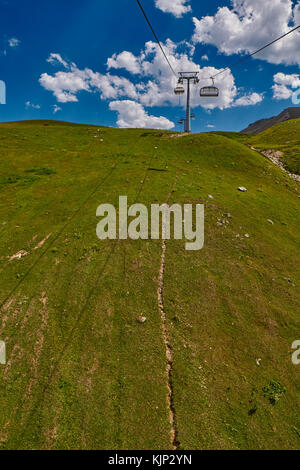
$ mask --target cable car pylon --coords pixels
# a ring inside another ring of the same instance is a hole
[[[186,128],[186,118],[181,118],[178,122],[179,125],[185,124],[184,125]],[[195,119],[195,117],[196,117],[194,113],[193,112],[190,116],[191,119]]]
[[[190,96],[190,87],[191,83],[195,85],[199,83],[199,79],[198,76],[199,72],[181,72],[180,71],[179,76],[178,84],[174,90],[174,94],[179,95],[184,94],[185,91],[183,86],[184,82],[187,82],[187,96],[186,113],[186,117],[184,121],[185,123],[185,132],[187,133],[191,133],[191,119]]]

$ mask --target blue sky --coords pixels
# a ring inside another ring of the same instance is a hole
[[[118,0],[114,2],[93,0],[53,0],[46,2],[35,0],[0,0],[0,80],[5,81],[7,89],[7,105],[0,105],[0,122],[29,119],[55,119],[83,123],[125,127],[137,126],[181,129],[177,122],[184,114],[184,97],[180,101],[173,93],[175,82],[156,44],[135,0]],[[187,68],[200,70],[200,78],[205,78],[229,65],[245,54],[256,49],[300,23],[300,2],[289,0],[248,0],[219,1],[182,0],[142,0],[143,5],[157,32],[176,71]],[[216,83],[221,89],[220,100],[200,101],[198,86],[192,92],[192,105],[196,116],[192,131],[222,130],[237,131],[258,119],[276,114],[293,105],[291,94],[300,88],[300,33],[296,32],[256,59],[252,59],[220,77]]]

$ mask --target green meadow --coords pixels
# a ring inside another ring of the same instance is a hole
[[[170,375],[177,449],[298,449],[300,444],[300,368],[291,363],[292,343],[300,338],[299,185],[279,168],[249,147],[282,150],[288,170],[299,172],[299,124],[298,120],[285,123],[254,137],[222,133],[193,134],[181,137],[171,132],[108,128],[47,121],[0,124],[0,339],[6,342],[7,364],[0,366],[0,449],[172,449],[166,351],[158,299],[159,276],[162,253],[162,240],[99,240],[96,235],[96,209],[102,203],[118,206],[119,195],[127,195],[129,204],[169,203],[205,205],[205,245],[201,251],[185,251],[185,240],[166,240],[163,294],[167,333],[173,359]],[[238,191],[242,185],[248,192]]]

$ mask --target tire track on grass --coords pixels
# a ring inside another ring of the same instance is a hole
[[[71,330],[55,364],[52,369],[44,386],[41,391],[40,396],[36,402],[26,421],[25,427],[28,427],[32,421],[33,418],[40,407],[41,402],[44,400],[45,395],[51,384],[53,379],[58,371],[61,362],[63,358],[66,351],[71,343],[75,330],[79,327],[79,323],[83,320],[86,310],[94,293],[95,293],[101,278],[104,273],[106,268],[115,252],[117,245],[118,240],[115,240],[106,258],[102,268],[99,273],[95,282],[90,290],[82,309],[80,311]],[[144,178],[137,194],[137,199],[139,196],[146,179],[148,168],[147,168]],[[19,443],[22,438],[21,436],[17,442],[17,447],[19,447]],[[89,197],[88,200],[96,192],[95,190]],[[116,165],[115,165],[110,173],[115,169]]]
[[[48,245],[47,247],[36,260],[28,270],[20,281],[19,281],[2,302],[0,305],[0,313],[5,309],[7,305],[9,306],[11,296],[17,291],[20,286],[38,264],[43,257],[49,250],[55,242],[62,234],[69,224],[70,224],[92,197],[109,178],[117,167],[119,162],[116,160],[114,164],[106,176],[100,180],[100,181],[89,195],[84,200],[78,209],[70,216],[69,216],[67,221]],[[14,417],[18,409],[12,411],[8,424],[6,422],[6,429],[9,426],[11,421]],[[74,326],[68,338],[68,342],[72,336],[75,327]],[[64,348],[59,359],[59,361],[62,357],[66,348]],[[108,257],[103,268],[104,270],[108,262]],[[55,365],[49,377],[49,380],[52,376]],[[47,388],[47,383],[43,390],[42,395]],[[34,294],[31,297],[32,300],[34,298]],[[100,271],[100,276],[102,275],[102,271]],[[38,408],[36,405],[35,410]],[[27,308],[29,308],[29,304]],[[91,292],[92,295],[92,289]]]
[[[46,248],[30,267],[24,275],[2,302],[0,305],[0,314],[5,312],[6,309],[9,308],[14,299],[11,299],[12,295],[16,292],[25,280],[30,274],[38,264],[39,262],[63,233],[68,226],[75,218],[93,196],[100,188],[109,178],[117,167],[119,163],[116,159],[113,165],[105,177],[100,180],[100,181],[93,190],[84,200],[76,211],[71,214],[65,223],[56,235],[51,241]],[[7,428],[15,415],[18,409],[13,410],[8,423],[7,424]],[[31,302],[35,295],[36,294],[32,294],[24,315],[26,316],[28,310]],[[15,355],[12,355],[8,362],[10,368]],[[5,317],[2,323],[3,329],[6,324]]]
[[[117,389],[118,387],[117,395],[118,399],[117,400],[116,411],[118,427],[117,430],[116,441],[119,449],[123,448],[122,447],[121,438],[121,430],[120,426],[121,416],[121,410],[120,399],[122,395],[122,386],[123,388],[121,377],[121,372],[119,367],[117,383]],[[156,155],[152,155],[149,161],[145,170],[144,176],[137,191],[135,199],[133,204],[136,204],[144,188],[147,178],[149,170],[152,162]],[[123,243],[123,267],[124,281],[126,278],[126,247]],[[119,347],[122,343],[123,331],[122,327],[120,327],[119,334],[119,341],[118,339]]]
[[[178,440],[178,435],[176,415],[174,404],[173,382],[172,377],[173,356],[172,351],[168,337],[168,334],[166,322],[166,315],[164,309],[163,291],[164,287],[165,260],[166,252],[166,240],[163,240],[162,245],[161,265],[160,267],[157,292],[158,298],[158,305],[161,316],[163,337],[166,349],[167,367],[166,365],[167,385],[168,392],[166,399],[169,412],[171,429],[170,433],[171,435],[171,444],[175,451],[180,449],[180,444]],[[118,385],[118,403],[117,408],[118,424],[118,432],[116,438],[117,445],[119,449],[122,449],[121,431],[120,427],[121,417],[121,413],[120,398],[122,394],[122,387],[121,372],[119,368]],[[153,156],[150,161],[143,181],[135,201],[136,202],[141,193],[146,180],[149,168],[150,168]],[[172,188],[167,197],[165,204],[167,204],[175,189],[177,182],[177,174]],[[120,328],[119,344],[121,344],[123,332],[122,328]]]
[[[0,304],[0,312],[5,304],[9,301],[10,297],[15,293],[28,276],[43,257],[49,250],[57,240],[67,227],[80,212],[92,197],[100,188],[105,182],[109,178],[116,168],[118,164],[117,160],[112,167],[107,175],[103,178],[100,181],[93,190],[82,203],[76,211],[70,216],[68,218],[66,222],[55,236],[47,246],[45,250],[41,254],[29,268],[24,275],[20,280],[14,287]]]
[[[60,364],[66,352],[72,341],[74,333],[78,328],[83,319],[85,313],[89,303],[104,272],[109,263],[110,260],[115,251],[117,244],[114,242],[97,277],[96,281],[90,290],[87,297],[82,309],[80,311],[59,355],[57,360],[50,373],[45,384],[42,389],[40,396],[36,402],[26,421],[25,428],[27,428],[31,423],[41,404],[44,399],[45,395],[49,388],[51,384],[53,379],[57,373],[59,369]],[[19,446],[20,438],[17,442],[17,449]]]
[[[117,424],[118,428],[116,441],[120,444],[120,418],[121,414],[120,399],[122,386],[121,379],[120,368],[119,371],[117,380],[118,398],[118,404],[116,407]],[[134,200],[134,204],[136,203],[142,191],[146,181],[149,167],[154,157],[153,155],[148,164],[144,173],[144,176],[140,184]],[[125,275],[126,265],[126,251],[125,244],[123,244],[123,268]],[[117,247],[120,242],[120,239],[117,239],[114,244],[114,249],[112,255],[114,254]],[[89,377],[89,394],[92,387],[92,377]],[[120,329],[119,344],[121,344],[122,336],[123,334],[122,329]],[[86,426],[85,423],[82,424],[83,430]]]

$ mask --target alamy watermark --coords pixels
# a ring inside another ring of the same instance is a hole
[[[0,104],[4,104],[5,106],[6,102],[6,85],[4,81],[0,80]]]
[[[174,203],[171,207],[167,204],[152,204],[150,212],[150,222],[148,208],[142,204],[134,204],[128,208],[128,201],[127,196],[119,196],[119,211],[111,204],[101,204],[97,209],[96,215],[103,218],[98,224],[96,231],[97,235],[100,240],[115,239],[125,240],[129,238],[133,240],[148,240],[149,238],[155,240],[161,239],[166,240],[171,239],[171,235],[176,240],[186,239],[185,249],[189,251],[194,251],[201,250],[204,245],[204,204],[186,204],[182,206]],[[171,230],[171,217],[173,220],[173,230]],[[129,222],[128,217],[133,219]]]
[[[0,365],[5,365],[6,363],[6,346],[4,341],[0,341]]]
[[[298,105],[300,104],[300,89],[299,89],[295,91],[292,96],[292,100],[293,104]]]
[[[300,340],[297,340],[293,342],[292,346],[292,350],[295,350],[293,354],[292,355],[292,363],[295,365],[300,365]]]

